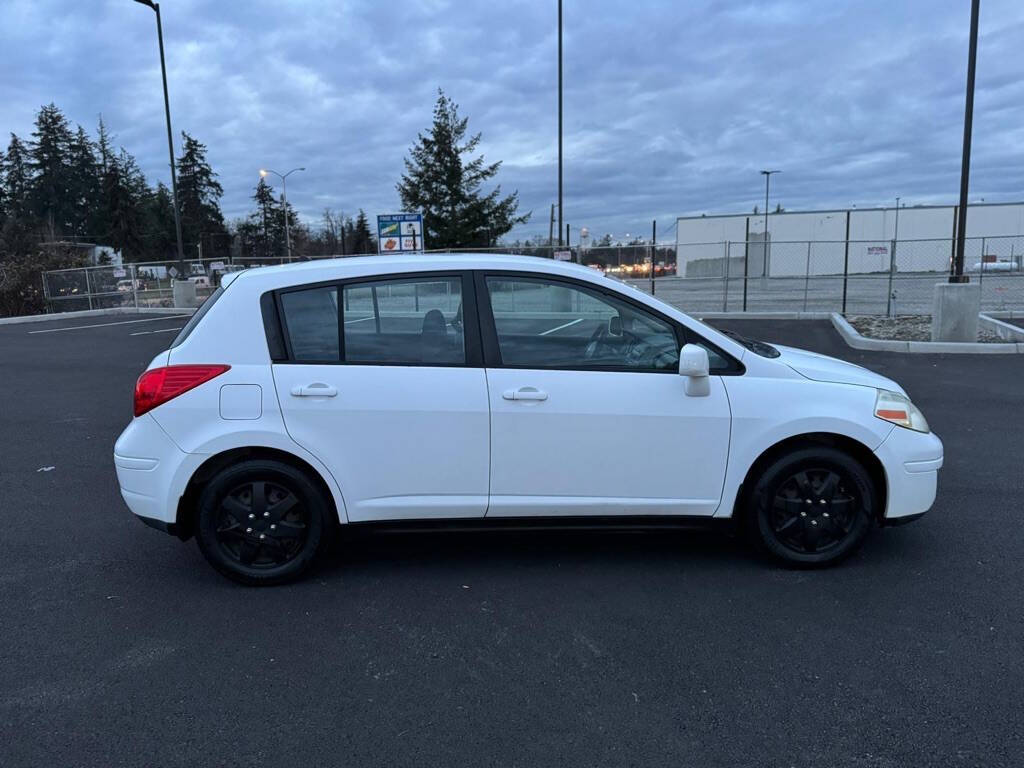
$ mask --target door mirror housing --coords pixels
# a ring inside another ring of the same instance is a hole
[[[708,352],[702,347],[695,344],[687,344],[680,350],[679,361],[679,374],[685,378],[685,391],[688,396],[706,396],[710,394],[709,370],[710,366]]]

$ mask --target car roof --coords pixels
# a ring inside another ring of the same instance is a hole
[[[258,277],[269,282],[298,283],[389,273],[475,269],[534,271],[593,279],[601,277],[601,273],[591,268],[541,257],[486,253],[424,253],[402,255],[390,254],[322,259],[262,267],[245,271],[247,276]]]

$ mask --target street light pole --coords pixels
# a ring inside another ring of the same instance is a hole
[[[282,196],[284,221],[286,238],[286,257],[289,262],[292,261],[291,245],[290,240],[290,230],[286,190],[286,181],[288,176],[297,171],[304,171],[306,167],[299,167],[289,171],[283,175],[270,169],[260,169],[260,177],[264,177],[269,173],[281,178],[283,186]]]
[[[760,173],[765,176],[766,183],[765,198],[765,230],[764,235],[765,241],[763,267],[762,277],[766,276],[768,267],[770,260],[770,247],[768,221],[769,212],[768,208],[769,204],[769,199],[770,179],[771,175],[781,172],[780,170],[761,170]]]
[[[559,245],[562,245],[561,235],[563,222],[563,65],[562,0],[558,0],[558,223]]]
[[[949,278],[950,283],[968,282],[969,278],[964,274],[965,241],[966,229],[972,129],[979,14],[980,0],[972,0],[968,65],[965,104],[960,197],[959,201],[956,252],[952,273]]]
[[[150,0],[134,0],[139,3],[147,6],[154,10],[156,16],[164,101],[172,186],[173,202],[179,269],[181,279],[185,279],[184,254],[180,215],[180,209],[176,177],[173,138],[169,105],[169,100],[164,51],[162,36],[162,25],[159,4]]]

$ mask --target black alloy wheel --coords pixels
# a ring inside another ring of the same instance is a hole
[[[757,546],[789,565],[808,567],[830,565],[848,556],[862,544],[875,519],[876,495],[871,475],[849,454],[829,446],[815,446],[796,450],[775,460],[764,472],[754,488],[746,528]]]
[[[240,582],[255,585],[278,584],[293,580],[313,566],[326,550],[334,528],[333,510],[319,484],[305,472],[289,464],[269,459],[251,459],[225,468],[208,481],[200,495],[196,513],[196,538],[201,551],[211,565],[223,575]]]

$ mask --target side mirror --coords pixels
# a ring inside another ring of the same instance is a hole
[[[707,351],[703,347],[693,344],[687,344],[680,350],[679,363],[679,374],[685,378],[685,393],[689,396],[708,396],[710,392],[709,369],[710,365]]]
[[[617,314],[610,317],[608,321],[608,335],[615,337],[621,337],[623,334],[621,316]]]

